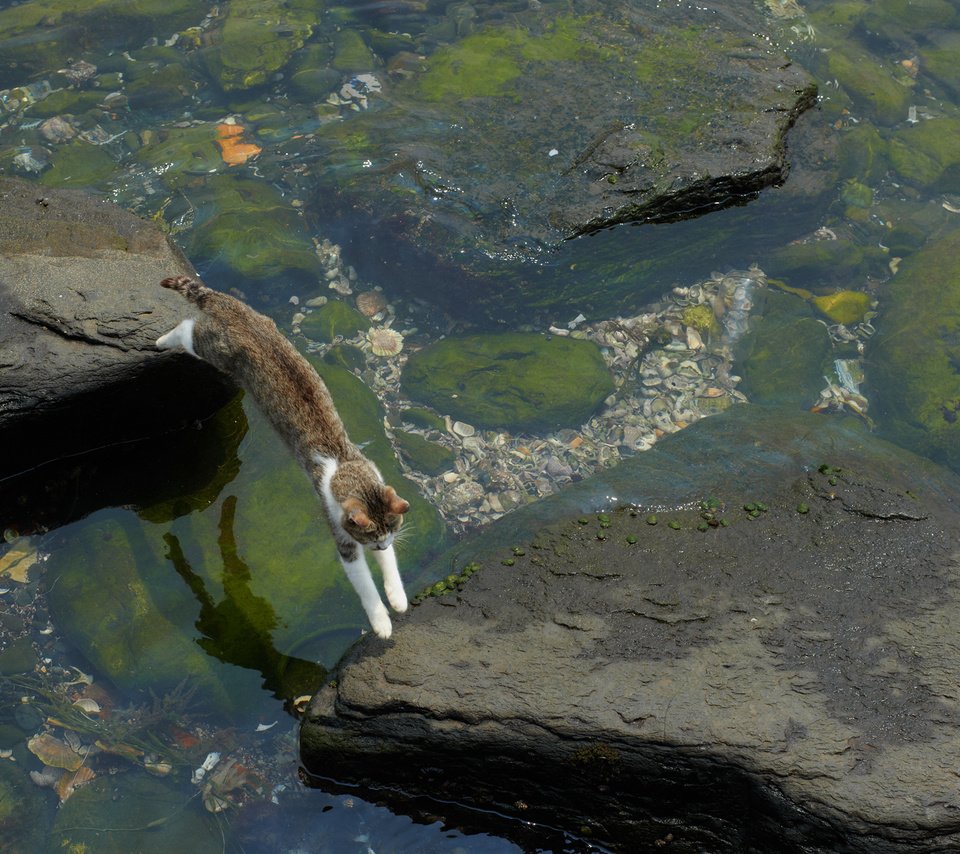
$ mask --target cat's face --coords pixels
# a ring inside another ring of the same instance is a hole
[[[383,549],[392,545],[396,533],[402,525],[403,515],[409,508],[409,503],[398,496],[393,487],[378,484],[364,491],[362,497],[349,497],[342,504],[343,512],[342,527],[353,539],[362,545],[375,549]]]

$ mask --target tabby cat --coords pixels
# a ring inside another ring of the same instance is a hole
[[[159,349],[181,348],[213,365],[247,391],[296,457],[317,490],[345,572],[359,597],[375,634],[389,639],[393,627],[365,560],[363,546],[370,549],[382,572],[385,592],[390,605],[399,613],[407,610],[407,599],[399,573],[393,542],[409,506],[384,480],[374,464],[350,441],[327,388],[314,369],[277,328],[274,322],[231,296],[206,287],[194,278],[179,276],[162,280],[161,286],[175,290],[199,307],[200,317],[186,319],[155,342]]]

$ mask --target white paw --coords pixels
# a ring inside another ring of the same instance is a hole
[[[385,592],[388,600],[392,608],[399,613],[404,613],[408,607],[408,600],[404,588],[400,585],[385,585]]]
[[[370,621],[373,632],[379,637],[385,639],[390,639],[392,632],[392,624],[388,613],[385,607],[381,604],[374,613],[370,615]]]

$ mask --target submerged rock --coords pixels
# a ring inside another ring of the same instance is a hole
[[[308,769],[325,777],[382,784],[571,829],[625,852],[665,844],[678,851],[889,852],[941,851],[956,845],[959,710],[954,699],[960,664],[953,628],[960,619],[956,561],[960,482],[955,476],[868,434],[848,420],[737,407],[659,442],[654,450],[491,526],[434,564],[435,577],[448,578],[396,629],[391,643],[369,638],[354,647],[315,698],[301,730],[301,756]],[[608,505],[613,495],[658,511],[585,513]]]
[[[402,386],[410,397],[439,411],[479,426],[517,430],[553,429],[581,425],[613,390],[613,381],[597,347],[591,342],[562,337],[552,338],[532,333],[506,333],[444,339],[411,355],[404,369]]]
[[[397,261],[379,248],[400,241],[400,252],[431,260],[447,285],[450,302],[478,287],[473,275],[516,279],[519,270],[568,238],[627,222],[670,221],[739,203],[787,177],[784,137],[797,116],[813,103],[816,89],[809,77],[761,36],[767,24],[754,5],[734,0],[721,10],[688,4],[579,3],[576,12],[558,14],[545,3],[511,15],[509,23],[474,9],[468,35],[440,46],[407,74],[384,84],[384,97],[370,96],[371,109],[356,113],[344,108],[344,121],[323,125],[310,145],[320,150],[312,161],[325,163],[312,204],[324,232],[350,226],[372,274]],[[396,275],[423,276],[413,265],[396,264]],[[532,286],[549,287],[529,270]]]
[[[197,364],[186,354],[158,353],[153,341],[192,312],[183,299],[157,286],[164,276],[193,273],[191,266],[159,230],[135,216],[90,195],[72,191],[58,191],[16,180],[0,178],[0,435],[9,452],[0,463],[0,474],[24,470],[43,461],[164,433],[217,411],[235,392],[212,368]]]
[[[954,230],[903,261],[898,272],[887,285],[882,318],[868,352],[869,384],[876,397],[875,415],[880,428],[886,436],[905,447],[944,462],[960,472],[960,296],[960,230]]]

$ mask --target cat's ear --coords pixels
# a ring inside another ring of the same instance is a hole
[[[383,492],[384,499],[388,512],[399,515],[406,513],[410,507],[409,502],[399,497],[394,488],[386,485]]]
[[[348,498],[342,505],[343,509],[349,520],[359,527],[365,529],[371,526],[371,521],[363,504],[355,498]]]

